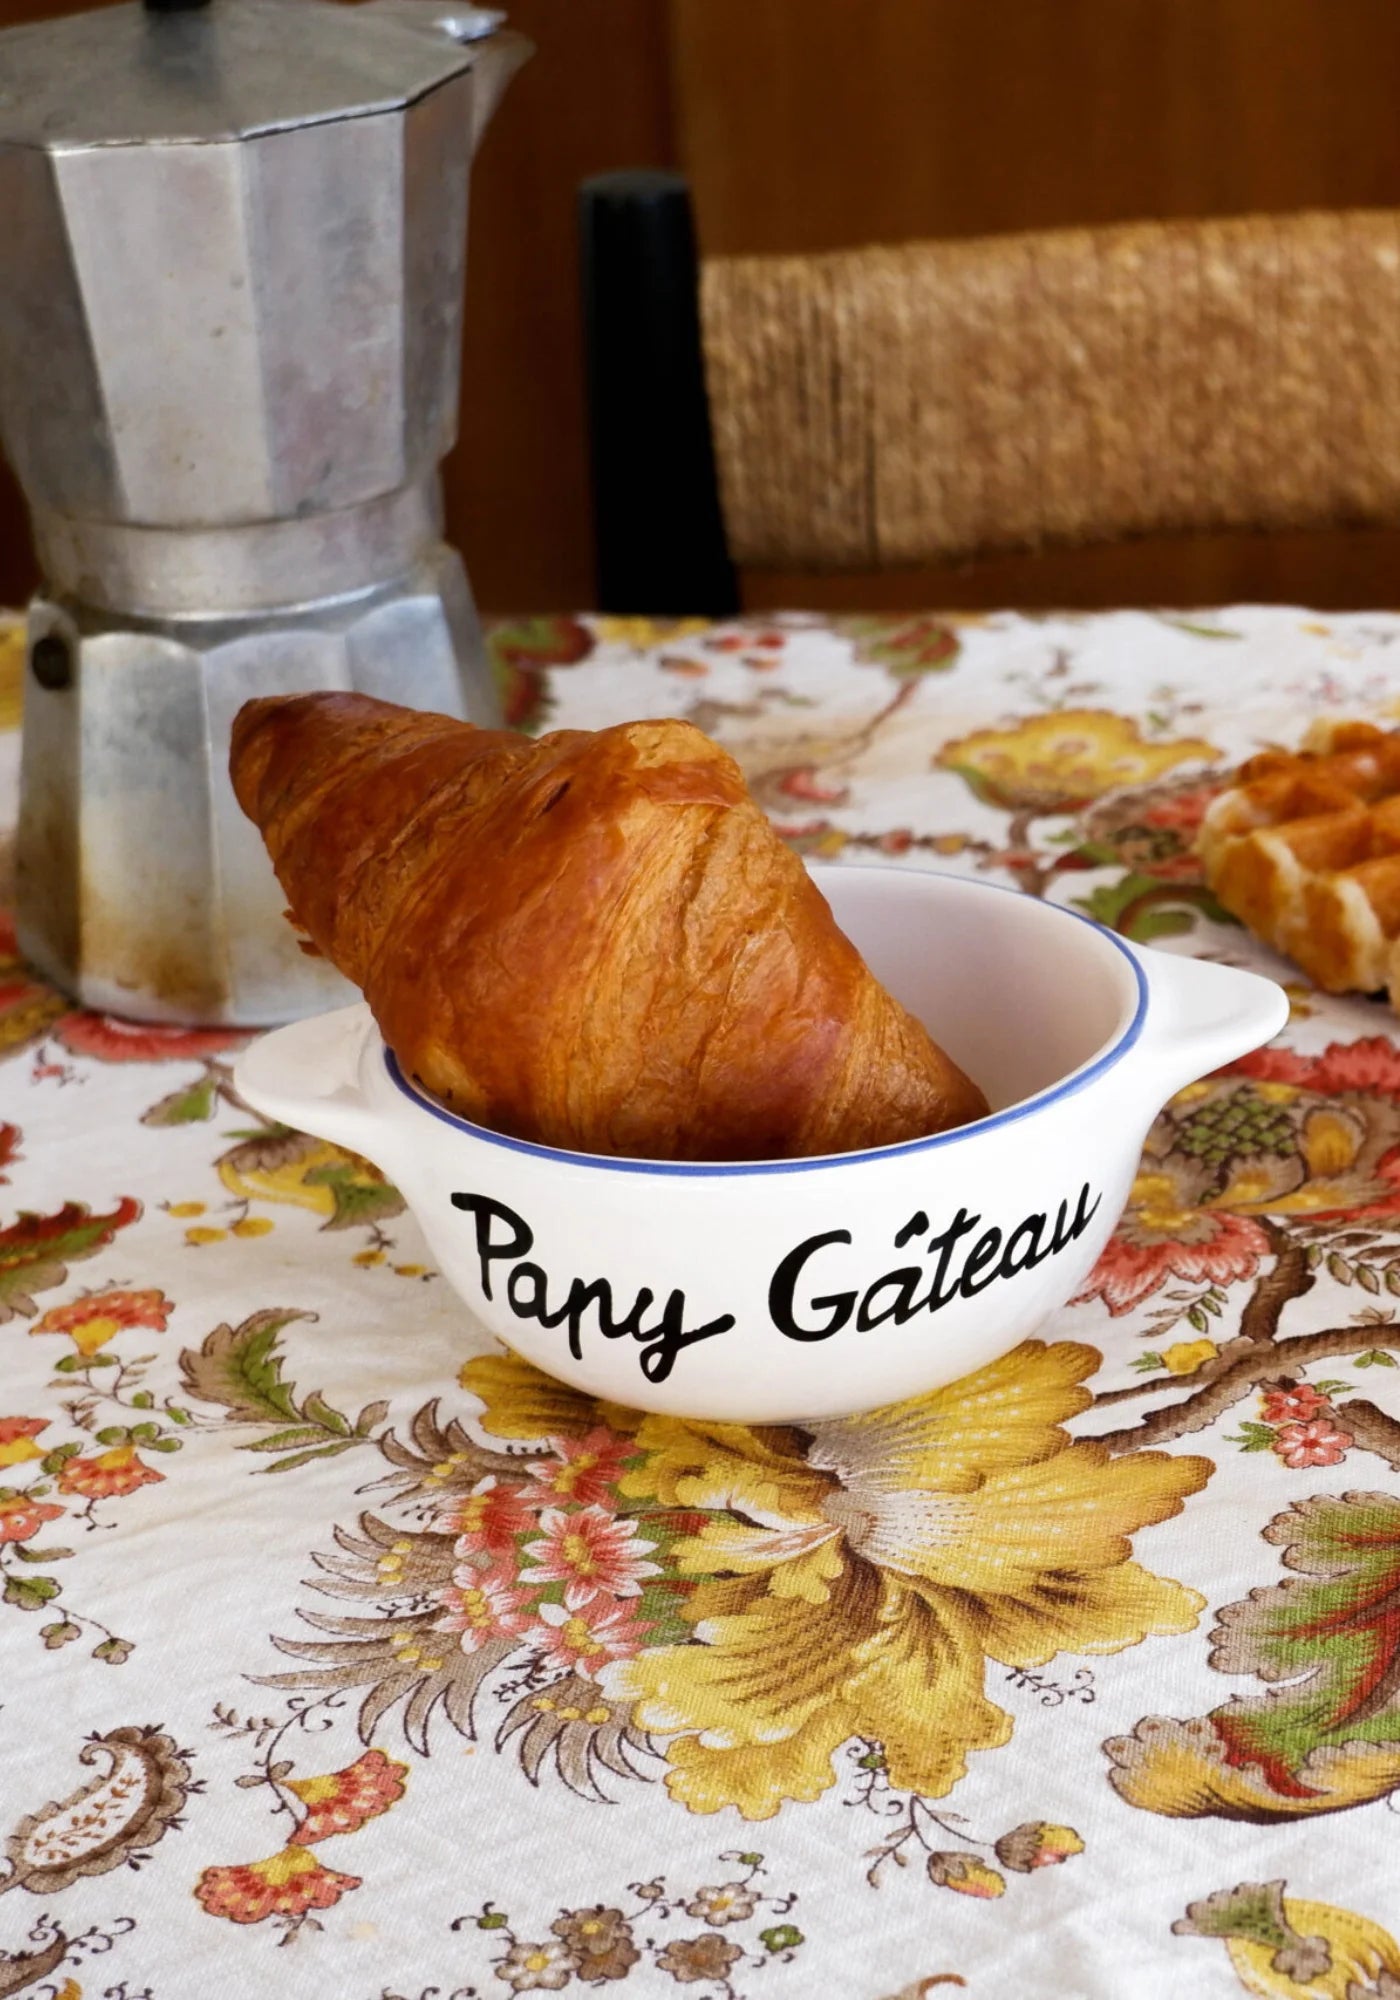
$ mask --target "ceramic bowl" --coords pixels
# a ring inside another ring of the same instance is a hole
[[[596,1395],[659,1412],[754,1422],[835,1416],[888,1403],[965,1375],[1017,1343],[1080,1290],[1124,1207],[1152,1118],[1173,1091],[1272,1038],[1288,1018],[1285,994],[1259,976],[1164,951],[1142,950],[1070,911],[988,883],[905,870],[849,866],[813,870],[839,921],[877,975],[984,1088],[992,1114],[974,1125],[910,1143],[819,1158],[740,1164],[667,1163],[574,1154],[504,1137],[455,1117],[403,1077],[363,1004],[277,1030],[249,1047],[236,1066],[237,1089],[261,1113],[369,1157],[399,1186],[447,1280],[492,1333],[547,1372]]]

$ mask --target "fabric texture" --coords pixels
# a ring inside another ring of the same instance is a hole
[[[367,1163],[253,1115],[231,1081],[237,1035],[134,1025],[74,1011],[6,954],[0,994],[0,1995],[155,2000],[272,1992],[291,2000],[403,2000],[613,1988],[642,2000],[907,2000],[946,1988],[1030,2000],[1400,1995],[1400,1908],[1390,1835],[1400,1766],[1400,1029],[1383,1003],[1325,998],[1226,919],[1202,887],[1190,843],[1204,808],[1242,757],[1332,711],[1400,721],[1400,618],[1237,608],[1198,616],[775,618],[715,626],[551,617],[499,628],[491,639],[511,719],[527,729],[682,715],[731,748],[780,831],[804,855],[978,874],[1081,909],[1133,939],[1265,970],[1287,982],[1294,1018],[1277,1044],[1181,1091],[1154,1125],[1126,1213],[1081,1299],[979,1374],[891,1410],[803,1427],[688,1424],[593,1402],[507,1355],[444,1287],[394,1189]]]

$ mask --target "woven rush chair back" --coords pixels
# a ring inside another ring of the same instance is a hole
[[[584,183],[581,205],[600,601],[605,609],[730,611],[739,604],[734,565],[790,571],[876,571],[1029,548],[1194,531],[1378,526],[1400,522],[1400,212],[1321,212],[1065,230],[801,256],[696,258],[688,189],[679,175],[619,173]]]
[[[1359,211],[1071,230],[800,257],[716,258],[702,264],[701,319],[713,438],[729,551],[738,564],[823,570],[878,569],[1049,542],[1097,542],[1166,531],[1385,523],[1400,518],[1400,216]]]

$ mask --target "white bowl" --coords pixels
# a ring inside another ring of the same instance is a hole
[[[1006,1352],[1079,1290],[1116,1224],[1153,1117],[1174,1090],[1272,1038],[1288,1018],[1285,994],[1264,978],[1188,957],[1138,949],[1075,913],[987,883],[912,871],[848,866],[813,870],[839,921],[875,973],[981,1084],[994,1109],[987,1119],[942,1135],[864,1152],[768,1163],[682,1164],[581,1155],[518,1141],[466,1123],[403,1078],[363,1004],[280,1029],[252,1044],[237,1064],[237,1089],[260,1113],[368,1156],[399,1186],[447,1280],[495,1335],[544,1370],[589,1392],[646,1410],[754,1422],[824,1417],[875,1407],[948,1382]]]

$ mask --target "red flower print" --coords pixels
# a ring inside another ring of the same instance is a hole
[[[3,914],[0,918],[0,1050],[15,1051],[43,1037],[57,1020],[69,1010],[69,1003],[57,991],[34,978],[20,959],[11,917]]]
[[[1194,835],[1200,827],[1206,811],[1220,792],[1219,784],[1207,784],[1163,797],[1142,812],[1142,824],[1156,828],[1170,828]]]
[[[1143,861],[1139,872],[1167,881],[1198,882],[1202,865],[1193,847],[1188,846],[1183,852],[1153,860]],[[1073,867],[1086,865],[1071,858],[1065,865]]]
[[[1289,1049],[1267,1048],[1255,1052],[1231,1065],[1227,1074],[1244,1076],[1258,1082],[1277,1082],[1310,1089],[1326,1096],[1351,1091],[1372,1091],[1400,1098],[1400,1047],[1384,1036],[1372,1036],[1349,1043],[1333,1043],[1317,1055],[1308,1056]]]
[[[1201,863],[1195,851],[1195,840],[1206,810],[1220,792],[1220,785],[1208,783],[1179,793],[1168,793],[1143,809],[1134,827],[1124,830],[1120,849],[1121,857],[1142,873],[1165,880],[1198,881]],[[1170,836],[1153,841],[1152,836]]]
[[[1110,1240],[1075,1304],[1101,1297],[1113,1317],[1127,1314],[1171,1278],[1190,1283],[1225,1285],[1255,1276],[1261,1258],[1271,1253],[1270,1240],[1261,1226],[1250,1218],[1201,1209],[1192,1214],[1192,1225],[1207,1230],[1200,1241],[1133,1241],[1121,1234]]]
[[[17,1126],[7,1123],[0,1123],[0,1168],[6,1167],[14,1163],[19,1157],[18,1147],[21,1136],[20,1130]],[[0,1171],[0,1182],[8,1183],[9,1175]],[[3,998],[0,998],[0,1006],[3,1006]]]
[[[202,1060],[240,1047],[249,1039],[246,1033],[230,1030],[189,1029],[161,1024],[129,1022],[105,1014],[73,1013],[60,1021],[53,1032],[68,1052],[108,1062],[151,1062],[181,1059]]]
[[[493,1474],[484,1478],[447,1518],[445,1525],[448,1531],[458,1533],[456,1552],[462,1558],[483,1552],[494,1559],[513,1554],[516,1537],[534,1525],[534,1512],[525,1497],[528,1490],[515,1482],[501,1483]]]
[[[789,797],[816,804],[838,804],[844,802],[849,793],[849,786],[824,779],[814,766],[793,767],[777,777],[777,790]]]
[[[1352,1435],[1336,1426],[1329,1417],[1308,1422],[1290,1424],[1279,1430],[1272,1448],[1289,1468],[1298,1469],[1314,1466],[1330,1466],[1340,1463],[1354,1442]]]
[[[403,1796],[408,1765],[389,1759],[381,1750],[371,1749],[350,1765],[333,1773],[286,1781],[286,1788],[310,1808],[292,1838],[292,1845],[308,1846],[336,1834],[351,1833],[392,1807]]]
[[[1309,1169],[1307,1212],[1313,1221],[1344,1215],[1360,1218],[1387,1217],[1400,1213],[1400,1147],[1394,1143],[1400,1094],[1400,1049],[1383,1035],[1347,1043],[1335,1043],[1313,1056],[1267,1048],[1243,1059],[1226,1072],[1309,1095],[1313,1101],[1302,1120],[1299,1144]]]
[[[526,1489],[527,1496],[537,1504],[560,1502],[589,1507],[605,1503],[620,1476],[625,1459],[637,1449],[633,1443],[604,1427],[596,1427],[581,1436],[550,1438],[551,1456],[533,1463],[531,1486]]]
[[[33,1441],[48,1425],[48,1420],[16,1416],[0,1418],[0,1468],[42,1457],[42,1450]]]
[[[44,1523],[61,1517],[65,1510],[61,1507],[32,1500],[23,1494],[13,1494],[9,1499],[0,1498],[0,1543],[26,1541],[36,1535]]]
[[[646,1628],[637,1618],[633,1607],[577,1585],[570,1585],[563,1604],[544,1603],[539,1606],[539,1622],[530,1635],[541,1642],[546,1663],[555,1670],[580,1673],[592,1679],[608,1660],[632,1658],[645,1644]]]
[[[1270,1424],[1305,1423],[1314,1418],[1327,1404],[1327,1399],[1306,1382],[1290,1386],[1263,1391],[1261,1413],[1263,1421]]]
[[[783,840],[796,842],[814,840],[828,833],[831,829],[831,821],[824,819],[813,819],[801,822],[789,823],[773,822],[775,830]]]
[[[135,1447],[122,1444],[91,1458],[81,1457],[70,1459],[58,1474],[58,1484],[61,1491],[93,1499],[124,1497],[145,1484],[162,1482],[165,1476],[142,1461]]]
[[[108,1343],[120,1330],[142,1327],[164,1332],[172,1304],[159,1289],[118,1290],[94,1293],[46,1310],[30,1329],[32,1335],[67,1334],[83,1356],[89,1356]]]
[[[533,1567],[523,1573],[522,1580],[530,1585],[553,1582],[582,1585],[586,1590],[603,1590],[620,1597],[640,1595],[643,1578],[661,1573],[659,1565],[641,1559],[656,1546],[635,1534],[632,1521],[618,1519],[596,1505],[574,1513],[545,1508],[540,1517],[541,1537],[525,1545],[525,1553]]]
[[[1300,1087],[1310,1084],[1312,1068],[1321,1058],[1307,1056],[1290,1049],[1265,1047],[1238,1060],[1223,1071],[1223,1075],[1241,1075],[1257,1082],[1279,1083]]]
[[[306,1846],[290,1845],[276,1855],[255,1863],[205,1868],[194,1889],[195,1898],[208,1913],[241,1924],[257,1923],[274,1916],[299,1917],[311,1910],[330,1909],[343,1894],[360,1886],[361,1879],[326,1868]]]
[[[434,1622],[433,1629],[458,1633],[461,1650],[469,1655],[493,1639],[518,1636],[527,1629],[529,1621],[524,1609],[528,1599],[511,1576],[464,1566],[456,1571],[454,1581],[440,1594],[445,1614]]]

